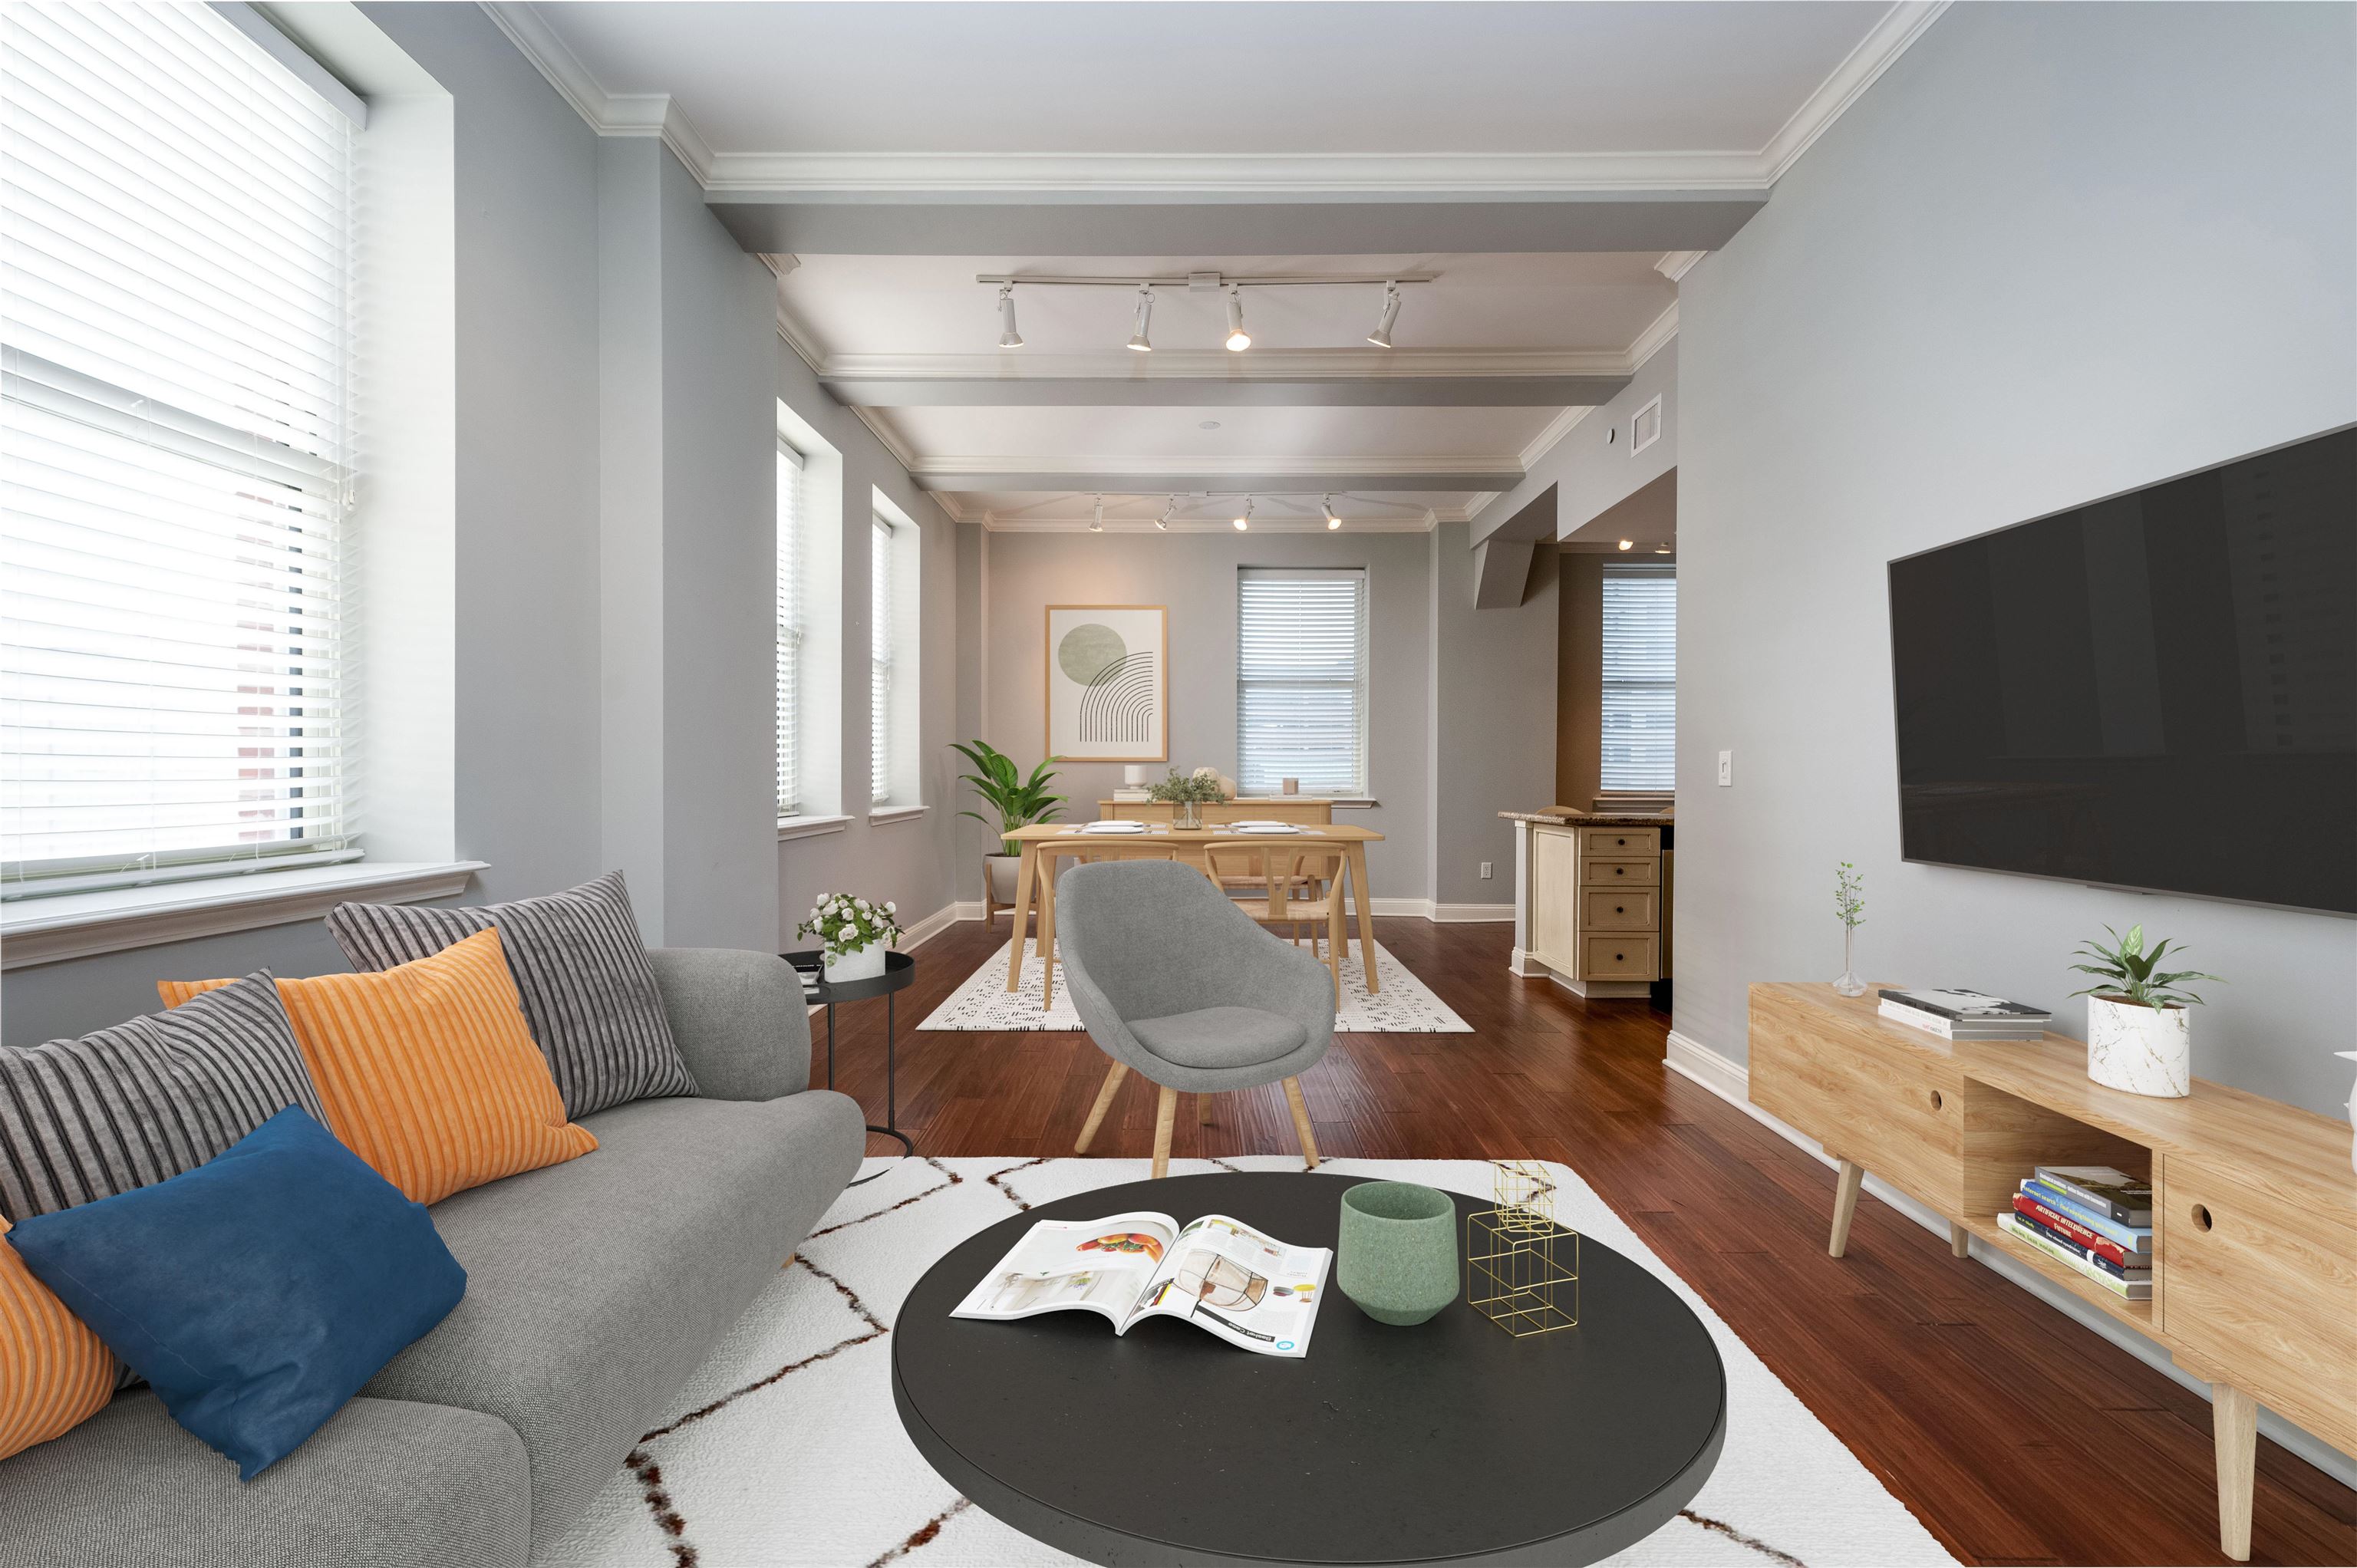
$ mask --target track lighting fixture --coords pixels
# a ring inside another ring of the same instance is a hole
[[[1022,348],[1024,341],[1017,329],[1011,284],[1001,287],[998,294],[998,306],[1002,330],[998,345],[1003,349]]]
[[[1252,499],[1248,496],[1245,500],[1243,511],[1232,520],[1232,526],[1240,532],[1248,530],[1253,510]]]
[[[1622,552],[1628,552],[1633,548],[1633,541],[1626,539],[1618,541],[1618,549]]]
[[[1398,283],[1394,281],[1386,283],[1379,324],[1375,330],[1368,335],[1367,341],[1376,346],[1387,349],[1393,348],[1392,332],[1399,312],[1402,297]]]
[[[1126,346],[1130,349],[1142,352],[1150,352],[1152,348],[1148,335],[1149,326],[1154,302],[1152,286],[1140,285],[1133,334]]]
[[[1104,501],[1101,493],[1095,499],[1093,516],[1090,525],[1090,532],[1102,532],[1103,529]]]
[[[1168,498],[1165,512],[1156,521],[1157,530],[1167,532],[1178,509],[1177,499],[1174,495]]]
[[[1655,548],[1653,553],[1658,555],[1668,555],[1674,553],[1669,546],[1660,546]]]
[[[1224,344],[1228,350],[1240,352],[1250,348],[1252,340],[1244,327],[1243,310],[1240,288],[1232,287],[1228,292],[1227,309],[1229,331]]]
[[[1336,512],[1329,494],[1323,499],[1322,510],[1326,526],[1329,531],[1340,530],[1342,521]]]

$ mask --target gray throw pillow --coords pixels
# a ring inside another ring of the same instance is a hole
[[[546,1058],[569,1119],[647,1097],[695,1095],[698,1091],[671,1034],[651,964],[640,941],[619,870],[565,892],[484,907],[448,908],[412,905],[341,904],[326,918],[328,927],[357,970],[379,972],[430,956],[482,929],[496,928],[531,1033]]]

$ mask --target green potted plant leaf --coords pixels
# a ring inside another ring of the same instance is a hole
[[[2096,977],[2100,983],[2072,993],[2088,996],[2089,1075],[2095,1081],[2125,1091],[2157,1097],[2184,1097],[2190,1094],[2190,1006],[2202,1004],[2200,995],[2178,988],[2189,981],[2222,982],[2219,977],[2194,971],[2164,972],[2158,966],[2171,944],[2166,938],[2147,950],[2140,923],[2123,937],[2107,925],[2110,946],[2089,940],[2073,956],[2094,961],[2070,966],[2074,972]]]
[[[1165,779],[1149,787],[1150,799],[1175,805],[1173,826],[1186,831],[1201,826],[1200,806],[1225,800],[1228,797],[1215,768],[1204,767],[1184,776],[1172,767]]]
[[[1002,835],[1001,853],[985,856],[985,873],[993,902],[1013,905],[1020,851],[1017,843],[1004,836],[1028,825],[1052,819],[1065,797],[1049,792],[1055,777],[1045,759],[1025,779],[1013,759],[980,739],[969,743],[951,743],[977,770],[962,776],[991,810],[996,821],[973,810],[959,813],[996,827]]]

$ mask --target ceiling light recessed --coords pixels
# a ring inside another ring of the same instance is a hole
[[[1331,496],[1328,495],[1322,501],[1322,510],[1326,526],[1329,531],[1340,530],[1342,521],[1336,513],[1332,501]]]
[[[1149,339],[1148,333],[1155,295],[1150,285],[1140,285],[1133,334],[1126,346],[1130,349],[1142,352],[1150,352],[1152,346]]]
[[[1231,351],[1242,351],[1250,348],[1252,340],[1244,327],[1243,310],[1240,289],[1231,288],[1228,294],[1227,310],[1228,319],[1228,333],[1224,346]]]
[[[1630,551],[1633,546],[1633,541],[1626,539],[1618,541],[1618,550],[1624,552]]]
[[[1206,420],[1200,423],[1199,428],[1207,431],[1216,430],[1222,427],[1222,422],[1215,420]]]
[[[1011,285],[1001,286],[998,296],[998,306],[1002,330],[998,345],[1003,349],[1022,348],[1024,341],[1017,329]]]
[[[1393,348],[1392,332],[1399,312],[1402,297],[1398,283],[1394,281],[1386,284],[1379,325],[1367,338],[1368,342],[1385,349]]]
[[[1247,496],[1243,511],[1232,520],[1232,526],[1240,532],[1248,530],[1253,509],[1253,503],[1251,498]]]
[[[1102,532],[1103,528],[1104,504],[1102,493],[1095,497],[1093,516],[1090,525],[1091,532]]]

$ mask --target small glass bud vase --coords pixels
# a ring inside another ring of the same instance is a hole
[[[1864,994],[1867,987],[1855,972],[1854,957],[1855,928],[1846,925],[1844,941],[1844,971],[1835,983],[1837,993],[1846,997],[1857,997]]]
[[[1201,824],[1199,804],[1189,798],[1175,803],[1174,827],[1183,830],[1191,830],[1200,828]]]

